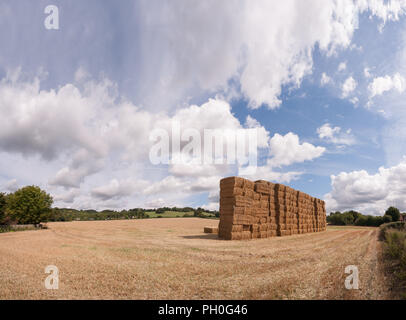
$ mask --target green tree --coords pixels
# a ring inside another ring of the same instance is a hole
[[[327,222],[332,225],[345,225],[346,223],[344,220],[344,214],[338,211],[334,212],[331,212],[329,216],[327,218]]]
[[[164,214],[165,212],[165,208],[159,208],[156,210],[156,214]]]
[[[373,220],[373,222],[372,226],[378,227],[385,222],[384,221],[384,220],[382,216],[375,216]]]
[[[10,216],[20,224],[38,224],[41,222],[46,222],[51,212],[51,207],[53,200],[51,196],[36,186],[28,186],[18,190],[7,198],[7,211]]]
[[[4,193],[0,193],[0,224],[3,223],[5,217],[6,211],[6,195]]]
[[[362,215],[363,216],[358,217],[356,221],[355,220],[355,225],[358,226],[366,226],[368,222],[368,218],[366,216]]]
[[[348,211],[343,213],[341,218],[345,225],[353,225],[358,218],[360,214],[354,211]]]
[[[400,219],[400,211],[396,208],[394,207],[390,207],[386,210],[385,215],[389,215],[393,218],[392,219],[393,222],[401,220]]]
[[[385,214],[383,217],[383,221],[384,223],[388,223],[392,222],[392,216]]]
[[[348,219],[352,222],[349,224],[354,224],[357,219],[361,216],[362,216],[362,214],[356,211],[352,210],[344,213],[346,214],[346,215],[352,218]]]

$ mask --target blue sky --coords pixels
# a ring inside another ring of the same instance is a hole
[[[185,205],[202,206],[213,209],[218,208],[218,180],[237,171],[228,166],[198,166],[152,165],[147,154],[151,146],[148,135],[158,128],[169,129],[173,121],[181,121],[183,130],[188,126],[201,132],[205,129],[256,129],[261,133],[260,170],[251,179],[262,178],[286,184],[326,200],[328,210],[356,209],[366,213],[381,215],[390,204],[406,211],[406,202],[403,198],[406,187],[406,113],[404,109],[406,82],[406,49],[405,0],[382,1],[356,0],[328,1],[256,1],[232,0],[220,3],[213,1],[124,1],[117,2],[93,0],[35,1],[0,1],[0,113],[0,188],[7,193],[27,184],[40,185],[53,195],[57,206],[95,209]],[[59,8],[59,30],[46,30],[44,8],[51,4]]]

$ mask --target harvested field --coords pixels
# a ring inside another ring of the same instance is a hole
[[[364,227],[328,227],[325,232],[243,241],[230,241],[218,240],[217,235],[202,233],[205,226],[217,227],[218,221],[194,218],[77,222],[50,223],[47,230],[0,234],[0,299],[386,299],[388,295],[379,257],[380,244],[377,240],[377,229]],[[348,290],[344,289],[345,269],[346,265],[355,265],[359,268],[360,290]],[[60,270],[59,290],[48,290],[43,286],[46,275],[43,271],[47,265],[56,265]]]

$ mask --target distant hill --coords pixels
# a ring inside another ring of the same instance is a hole
[[[139,219],[158,218],[194,217],[207,218],[215,219],[219,217],[219,212],[207,210],[200,208],[195,209],[190,207],[179,208],[175,207],[171,208],[167,207],[159,208],[151,210],[152,209],[135,208],[127,210],[116,211],[112,210],[104,210],[100,211],[89,209],[91,210],[79,210],[68,208],[59,208],[52,208],[48,221],[54,222],[57,221],[82,221],[105,220]]]

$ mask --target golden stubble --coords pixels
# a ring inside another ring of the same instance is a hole
[[[244,241],[231,241],[219,240],[216,235],[202,233],[204,226],[216,227],[219,221],[194,218],[75,222],[48,223],[48,230],[0,234],[0,299],[384,299],[388,298],[388,292],[380,261],[380,244],[377,240],[377,229],[364,227],[329,227],[326,232]],[[360,278],[360,290],[346,290],[344,286],[345,275],[344,270],[347,265],[358,265]],[[45,269],[49,265],[56,265],[60,273],[58,290],[47,290],[44,285]]]

